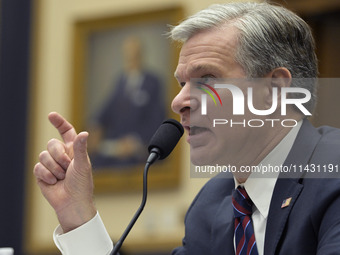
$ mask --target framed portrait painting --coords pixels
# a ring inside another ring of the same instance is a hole
[[[148,155],[147,147],[150,139],[161,123],[167,118],[175,118],[170,108],[171,101],[179,89],[173,76],[177,60],[179,50],[166,36],[169,24],[177,24],[182,16],[182,10],[178,7],[111,17],[76,22],[74,29],[74,74],[73,87],[72,116],[77,130],[87,130],[90,134],[88,144],[88,150],[93,167],[95,187],[95,192],[136,190],[141,188],[142,184],[141,180],[145,162]],[[176,149],[166,160],[155,163],[149,175],[150,188],[170,188],[178,185],[180,164],[180,152]]]

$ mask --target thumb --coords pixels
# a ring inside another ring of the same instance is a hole
[[[90,166],[87,150],[87,143],[88,135],[90,135],[86,132],[80,132],[75,139],[73,144],[74,156],[74,168],[78,170],[89,168]]]

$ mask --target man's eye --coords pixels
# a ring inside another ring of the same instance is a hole
[[[181,87],[184,87],[186,83],[187,82],[181,82],[179,83]]]
[[[203,75],[202,78],[215,78],[215,76],[211,74],[206,74],[208,75]]]
[[[210,75],[205,75],[201,77],[202,81],[200,82],[205,83],[211,83],[212,80],[216,78],[214,75],[212,75],[208,74]]]

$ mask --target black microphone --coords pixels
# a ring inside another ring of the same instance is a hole
[[[150,141],[148,148],[149,153],[150,153],[145,166],[143,176],[143,198],[140,206],[121,237],[114,247],[110,254],[111,255],[116,255],[130,231],[140,215],[146,203],[147,195],[147,176],[149,167],[157,160],[166,158],[172,151],[180,139],[184,132],[183,126],[177,121],[173,119],[168,119],[162,123],[153,136]]]
[[[149,153],[150,153],[149,157],[147,161],[151,164],[158,159],[162,160],[168,156],[172,151],[180,139],[184,132],[183,126],[177,121],[173,119],[168,119],[162,123],[162,124],[157,130],[153,136],[150,140],[148,148]]]

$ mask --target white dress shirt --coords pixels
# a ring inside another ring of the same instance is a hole
[[[57,227],[53,235],[54,242],[63,255],[108,255],[113,248],[113,244],[98,213],[93,219],[78,228],[66,233],[63,232],[60,226]],[[252,217],[256,241],[259,255],[263,254],[264,246],[264,241],[266,225],[270,202],[275,184],[277,179],[278,173],[275,176],[271,175],[270,178],[263,178],[260,173],[257,174],[253,173],[244,184],[240,186],[244,186],[249,196],[252,200],[254,204]],[[284,162],[294,142],[303,121],[300,121],[297,126],[293,128],[286,136],[263,160],[259,165],[282,165]],[[235,188],[239,185],[235,179]]]
[[[245,183],[241,184],[234,178],[235,182],[235,187],[236,189],[239,185],[245,188],[245,189],[253,203],[253,211],[252,218],[256,243],[259,255],[263,254],[264,250],[265,233],[268,214],[273,191],[279,174],[279,172],[269,173],[264,174],[260,172],[255,172],[250,175]],[[288,155],[292,147],[302,123],[301,120],[281,141],[261,162],[258,166],[282,166]],[[234,246],[235,244],[235,237],[234,239]]]
[[[56,245],[63,255],[108,255],[113,248],[113,244],[100,217],[98,212],[95,217],[88,222],[77,228],[64,234],[60,226],[58,226],[54,232],[53,237],[54,241]]]

